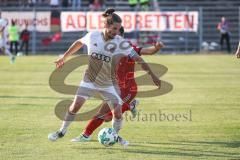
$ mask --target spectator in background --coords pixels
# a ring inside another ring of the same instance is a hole
[[[12,20],[11,25],[10,27],[9,25],[8,31],[9,35],[10,47],[10,52],[13,53],[13,44],[15,47],[15,56],[18,52],[18,48],[19,38],[19,27],[14,23],[16,22]]]
[[[218,25],[217,28],[219,30],[221,35],[220,40],[221,50],[223,50],[223,46],[224,44],[223,45],[224,42],[222,41],[226,40],[227,45],[227,49],[229,53],[231,52],[230,39],[229,24],[226,20],[224,16],[223,18],[222,16],[221,21]]]
[[[131,11],[136,11],[137,3],[138,5],[138,0],[128,0],[128,2],[131,8]]]
[[[62,7],[68,7],[69,5],[69,0],[62,0]]]
[[[72,9],[75,10],[79,10],[81,6],[81,0],[72,0]]]
[[[36,0],[20,0],[19,3],[21,5],[24,7],[34,7],[36,4]]]
[[[28,0],[28,4],[30,7],[34,7],[36,4],[36,0]]]
[[[28,50],[30,35],[30,33],[28,29],[28,25],[26,24],[25,28],[21,33],[20,35],[21,41],[20,51],[22,52],[23,51],[23,47],[25,47],[25,55],[28,55]]]
[[[235,54],[237,58],[240,58],[240,40],[238,46],[236,53]]]
[[[24,7],[28,7],[29,3],[29,1],[27,0],[22,0],[18,2]]]
[[[140,0],[141,11],[149,11],[150,1],[148,0]]]
[[[102,2],[99,0],[93,0],[91,4],[91,1],[89,7],[91,11],[97,11],[101,10],[102,6]]]
[[[56,7],[60,6],[59,5],[59,0],[50,0],[49,3],[50,1],[50,6],[55,8]]]

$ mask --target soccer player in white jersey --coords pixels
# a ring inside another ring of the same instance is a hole
[[[89,64],[87,69],[84,75],[83,81],[81,82],[73,102],[70,106],[68,111],[62,124],[59,130],[53,133],[49,134],[48,139],[54,141],[64,136],[70,123],[74,120],[75,116],[78,111],[89,97],[96,97],[99,95],[102,99],[108,103],[111,108],[113,114],[112,127],[116,130],[117,134],[122,127],[122,111],[121,107],[122,103],[122,99],[120,98],[118,89],[116,76],[114,72],[119,59],[124,56],[128,56],[132,58],[139,63],[145,63],[142,59],[125,40],[121,37],[117,35],[120,28],[122,20],[118,15],[114,13],[115,9],[108,9],[103,15],[105,18],[105,22],[104,20],[105,27],[102,32],[98,31],[90,32],[80,39],[74,42],[70,47],[65,53],[64,56],[55,62],[57,67],[58,68],[62,67],[66,58],[73,54],[77,51],[85,44],[88,49],[89,60]],[[128,142],[119,137],[118,142],[122,145],[127,146]],[[150,70],[147,66],[145,70]]]
[[[124,102],[122,106],[122,113],[126,112],[127,111],[131,111],[133,119],[134,118],[135,118],[137,114],[137,106],[139,101],[135,99],[138,89],[134,74],[135,68],[135,63],[131,58],[127,57],[123,57],[120,61],[116,69],[116,74],[118,78],[118,85],[120,89],[120,96]],[[71,140],[73,142],[86,142],[91,140],[91,136],[95,130],[103,124],[103,122],[108,122],[112,120],[112,114],[110,109],[107,103],[103,103],[105,104],[101,104],[101,107],[94,117],[90,120],[82,133],[77,137]],[[143,55],[152,55],[159,51],[159,50],[165,46],[162,42],[157,42],[152,46],[144,48],[138,46],[132,45],[133,48],[139,56]],[[161,82],[157,76],[152,72],[154,71],[149,70],[148,73],[151,77],[155,85],[156,84],[158,88],[161,83]],[[124,35],[124,29],[122,26],[119,31],[119,35],[123,37]],[[140,64],[143,65],[142,68],[143,67],[148,64]]]
[[[0,49],[3,53],[7,54],[10,58],[10,62],[13,63],[14,63],[15,59],[15,56],[12,55],[8,48],[7,42],[8,40],[7,24],[7,21],[4,19],[0,18]]]

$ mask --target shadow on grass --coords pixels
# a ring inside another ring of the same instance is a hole
[[[160,151],[154,151],[155,152],[143,150],[139,151],[135,151],[137,154],[137,152],[145,154],[156,154],[159,152],[159,154],[165,155],[182,156],[201,157],[216,157],[235,158],[240,158],[240,154],[238,153],[233,153],[216,151],[212,151],[199,149],[199,147],[205,147],[200,145],[199,144],[195,145],[195,149],[194,146],[191,144],[189,144],[189,145],[184,142],[172,142],[168,143],[142,143],[146,145],[137,144],[133,144],[130,146],[137,147],[144,147],[149,149],[158,150]],[[185,148],[183,148],[186,146],[188,146],[192,149]],[[157,146],[150,146],[149,145],[153,144]],[[184,145],[183,147],[179,147],[180,145],[181,146]],[[162,146],[158,146],[156,145],[160,145]],[[176,147],[174,146],[178,146],[178,147]],[[172,147],[167,147],[170,146]]]
[[[191,144],[195,144],[200,145],[198,144],[207,145],[216,145],[224,147],[235,148],[239,148],[240,146],[240,141],[232,141],[226,142],[216,141],[218,142],[214,141],[177,141],[180,143]]]
[[[160,147],[159,150],[147,150],[143,149],[143,150],[138,149],[136,150],[128,149],[124,151],[131,153],[143,154],[152,155],[167,156],[184,157],[206,157],[225,158],[240,158],[240,156],[238,155],[235,156],[229,153],[229,155],[224,154],[220,154],[213,152],[208,152],[202,151],[204,152],[190,150],[180,151],[171,151],[170,150],[174,150],[177,148],[164,148],[164,150],[169,150],[169,151],[162,151]]]
[[[65,98],[61,97],[44,97],[30,96],[0,96],[0,98],[15,99],[52,99],[50,100],[54,99],[58,99],[56,100],[63,99]]]
[[[195,157],[214,158],[212,157],[219,158],[236,159],[240,159],[240,157],[239,153],[222,152],[218,151],[210,150],[212,151],[202,149],[198,147],[202,147],[206,146],[201,144],[201,143],[196,145],[195,148],[192,146],[191,142],[172,142],[166,143],[168,142],[158,143],[143,143],[139,142],[141,143],[132,143],[129,147],[125,149],[117,147],[105,147],[100,145],[95,147],[90,147],[83,144],[84,145],[78,146],[74,146],[73,149],[77,149],[93,151],[103,151],[110,150],[118,152],[125,152],[131,154],[138,154],[151,155],[164,156],[185,157]],[[184,148],[188,146],[190,147],[190,149],[186,148]],[[183,148],[179,146],[184,145]],[[217,141],[216,144],[220,144]]]

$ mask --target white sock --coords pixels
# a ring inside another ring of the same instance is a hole
[[[68,127],[74,119],[76,114],[75,114],[68,112],[67,112],[65,116],[64,121],[62,122],[62,126],[61,126],[60,130],[64,135],[66,132]]]
[[[112,121],[112,126],[118,134],[118,132],[119,132],[122,127],[123,121],[123,119],[119,119],[113,118]]]

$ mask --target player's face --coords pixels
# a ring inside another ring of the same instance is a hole
[[[106,30],[107,32],[107,36],[111,39],[112,39],[117,35],[119,34],[119,30],[121,26],[121,24],[119,23],[113,23],[112,25],[108,26]]]
[[[120,28],[117,33],[117,35],[122,36],[120,30]]]

